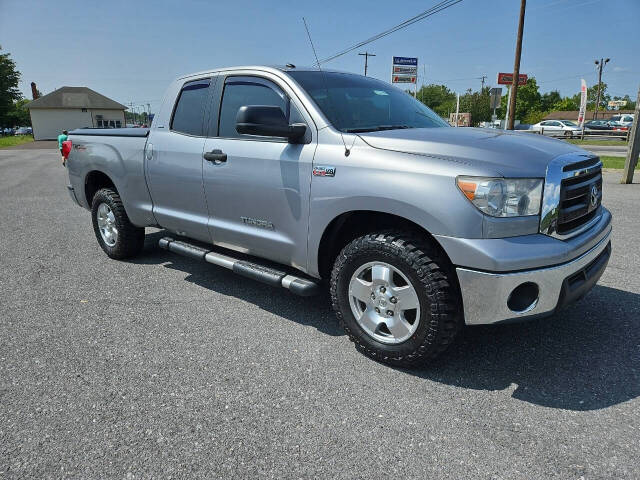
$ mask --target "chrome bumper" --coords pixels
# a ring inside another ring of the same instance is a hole
[[[593,287],[605,269],[610,255],[610,245],[611,229],[594,247],[571,261],[555,266],[526,271],[495,273],[472,270],[464,268],[456,268],[463,299],[465,322],[470,325],[489,324],[551,315],[559,308],[578,299]],[[511,310],[507,304],[515,288],[527,282],[538,286],[538,295],[536,301],[519,311]]]

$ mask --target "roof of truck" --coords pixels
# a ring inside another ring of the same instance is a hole
[[[294,66],[292,67],[284,65],[250,65],[248,66],[237,66],[218,68],[211,69],[180,76],[179,79],[182,79],[190,77],[232,70],[251,70],[274,71],[290,72],[293,71],[320,71],[317,67],[307,66]],[[342,73],[349,73],[353,74],[352,72],[348,72],[332,69],[327,69],[323,68],[321,72]]]

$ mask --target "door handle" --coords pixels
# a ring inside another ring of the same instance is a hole
[[[216,149],[209,152],[204,153],[203,158],[208,161],[213,162],[217,164],[226,162],[227,160],[227,154],[223,153],[220,149]]]

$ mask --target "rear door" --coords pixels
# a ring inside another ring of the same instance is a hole
[[[154,130],[152,138],[152,151],[147,153],[147,180],[154,205],[153,212],[160,226],[180,234],[203,241],[211,242],[208,226],[208,212],[204,196],[202,180],[202,157],[205,138],[205,126],[209,111],[210,97],[216,76],[187,81],[182,85],[173,109],[168,130]]]
[[[217,160],[204,161],[203,168],[204,188],[209,211],[209,227],[215,244],[267,258],[278,262],[306,268],[306,257],[309,199],[313,157],[317,142],[312,120],[291,88],[281,79],[266,72],[262,75],[227,75],[218,79],[210,123],[210,137],[206,139],[204,151],[224,156],[224,161]],[[303,144],[290,144],[283,138],[242,135],[236,131],[235,122],[238,109],[245,105],[267,105],[281,107],[290,123],[305,123],[308,130]]]

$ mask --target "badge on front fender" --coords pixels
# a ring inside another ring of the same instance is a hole
[[[333,177],[335,176],[336,168],[332,166],[316,166],[313,170],[313,176],[328,177]]]

